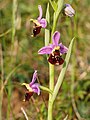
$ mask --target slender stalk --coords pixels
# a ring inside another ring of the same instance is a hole
[[[12,14],[12,29],[11,40],[11,64],[13,61],[13,56],[12,55],[13,55],[14,41],[15,37],[16,27],[15,22],[16,18],[17,4],[17,0],[13,0]]]
[[[52,113],[53,105],[51,99],[49,99],[48,110],[48,120],[52,120]]]
[[[49,65],[49,80],[50,78],[49,85],[49,90],[53,91],[54,87],[54,65],[50,64]],[[52,120],[52,108],[53,106],[51,100],[52,95],[50,91],[49,93],[49,97],[48,106],[48,120]],[[45,33],[45,45],[46,47],[49,43],[50,35],[50,30],[47,30],[46,28]],[[49,2],[47,6],[46,17],[48,24],[50,23],[50,17],[49,6]]]
[[[54,89],[54,65],[50,64],[49,65],[49,81],[50,79],[49,84],[49,89],[53,91]],[[52,99],[52,94],[49,93],[49,97],[48,108],[48,120],[52,120],[52,113],[53,105],[52,101],[51,97]]]
[[[11,28],[9,29],[5,32],[1,34],[0,33],[0,37],[2,37],[10,33],[11,32]]]
[[[52,28],[51,37],[52,39],[52,36],[55,31],[57,24],[57,20],[58,22],[59,15],[62,9],[64,0],[58,0],[58,7],[56,12],[54,12],[53,26]],[[54,65],[50,64],[49,65],[49,78],[50,76],[49,81],[50,79],[49,84],[49,88],[52,92],[54,89]],[[52,116],[53,106],[53,101],[52,100],[53,94],[50,94],[49,92],[49,96],[48,109],[48,120],[52,120]],[[50,42],[51,44],[51,41]]]
[[[29,120],[27,115],[24,109],[23,108],[22,106],[21,109],[21,110],[24,115],[26,120]]]
[[[12,5],[12,34],[11,34],[12,41],[11,41],[11,65],[13,64],[14,57],[13,57],[14,39],[15,39],[15,31],[17,30],[15,29],[16,25],[15,25],[15,19],[16,19],[16,11],[17,11],[17,0],[13,0],[13,5]],[[11,86],[8,87],[8,106],[7,107],[8,109],[7,109],[7,118],[9,120],[9,115],[10,115],[10,99],[11,99],[11,91],[12,91],[12,87]],[[10,80],[8,82],[9,85],[12,84]],[[12,66],[11,66],[12,67]]]
[[[1,63],[1,86],[3,86],[4,74],[3,62],[3,58],[2,47],[0,43],[0,51]],[[3,95],[3,91],[2,94],[0,96],[0,120],[2,120],[2,107]]]
[[[17,0],[13,0],[13,4],[12,13],[12,46],[14,44],[15,32],[15,21],[16,17],[17,5]]]

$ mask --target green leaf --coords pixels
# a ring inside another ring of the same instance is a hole
[[[54,14],[53,18],[54,16],[53,21],[52,32],[52,36],[54,32],[55,32],[58,20],[60,12],[62,11],[63,5],[64,0],[58,0],[57,5],[57,9],[54,13]]]
[[[50,3],[54,11],[58,10],[57,9],[57,3],[54,1],[49,0]]]
[[[51,30],[45,29],[45,45],[46,47],[49,43],[50,35],[50,31]],[[49,8],[49,4],[48,2],[46,13],[46,19],[49,25],[50,21],[50,17]]]
[[[57,5],[58,5],[57,8],[56,15],[57,17],[60,13],[63,7],[64,0],[58,0]]]
[[[48,92],[48,93],[52,94],[52,91],[48,88],[43,86],[39,86],[40,88],[41,89]]]
[[[64,79],[65,74],[69,63],[70,58],[73,45],[74,41],[74,38],[73,38],[69,46],[69,48],[66,56],[65,61],[63,65],[63,67],[61,71],[56,84],[54,89],[52,97],[52,98],[53,103],[55,99],[61,86]]]

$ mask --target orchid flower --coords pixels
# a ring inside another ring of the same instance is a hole
[[[56,65],[60,65],[63,64],[64,60],[62,58],[62,54],[63,54],[67,53],[68,49],[69,48],[65,47],[62,43],[59,43],[60,35],[61,34],[57,31],[53,34],[52,39],[52,44],[50,44],[47,46],[42,47],[38,52],[38,54],[49,54],[49,56],[48,61],[52,64]]]
[[[32,93],[37,93],[39,96],[40,94],[39,84],[37,83],[35,83],[37,78],[37,71],[36,69],[33,75],[32,81],[28,84],[26,83],[21,84],[24,85],[27,89],[28,90],[25,95],[25,101],[29,101],[30,97],[34,94]]]
[[[66,15],[70,17],[73,17],[75,15],[75,11],[71,6],[70,4],[65,4],[64,13]]]
[[[47,22],[45,18],[42,18],[42,9],[41,5],[38,5],[39,13],[39,17],[36,19],[31,19],[31,22],[32,20],[34,24],[35,24],[33,28],[33,35],[34,37],[40,33],[41,29],[42,28],[46,28],[47,24]]]

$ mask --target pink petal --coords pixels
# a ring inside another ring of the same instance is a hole
[[[39,85],[40,84],[36,83],[31,86],[33,91],[34,92],[38,94],[39,96],[40,94],[40,90]]]
[[[56,31],[53,36],[52,38],[53,42],[54,45],[57,46],[58,46],[59,41],[60,37],[60,33],[57,31]]]
[[[31,80],[30,86],[32,86],[36,80],[37,76],[37,71],[36,69],[33,75],[32,82]]]
[[[51,54],[51,53],[53,49],[51,46],[44,46],[46,47],[42,47],[38,52],[38,54]]]
[[[62,54],[67,53],[68,49],[68,48],[61,43],[59,44],[60,48],[60,53]]]
[[[36,19],[41,20],[42,16],[42,9],[41,5],[38,5],[39,13],[39,17]]]
[[[41,24],[42,28],[46,28],[47,24],[47,23],[46,19],[42,18],[39,22]]]

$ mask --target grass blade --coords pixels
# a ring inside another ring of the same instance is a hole
[[[49,0],[50,3],[54,11],[58,10],[57,9],[57,3],[54,1]]]
[[[49,43],[50,35],[50,31],[47,29],[45,29],[45,45],[46,47]],[[50,22],[50,17],[49,8],[49,4],[48,2],[46,13],[46,18],[48,25]]]
[[[58,6],[56,13],[56,16],[60,16],[59,15],[63,7],[64,0],[58,0],[57,4]]]
[[[69,46],[69,48],[66,56],[65,61],[63,65],[63,67],[59,76],[56,84],[55,87],[54,91],[53,92],[52,101],[53,103],[58,93],[59,89],[61,86],[64,79],[65,74],[67,69],[70,58],[71,54],[74,41],[74,38],[73,38]]]

